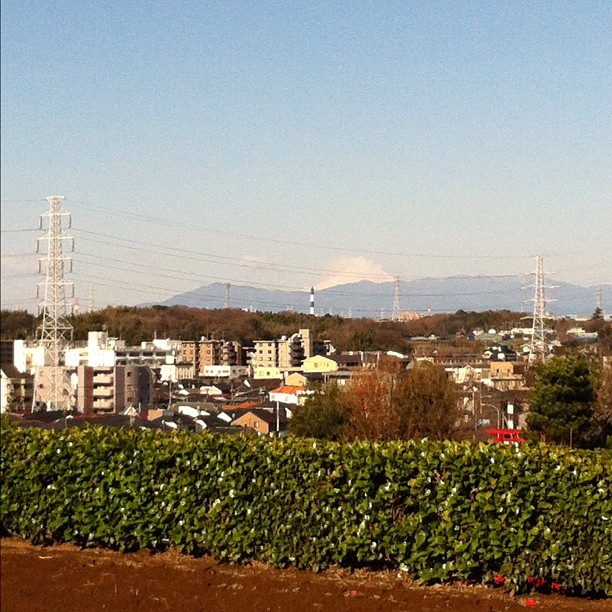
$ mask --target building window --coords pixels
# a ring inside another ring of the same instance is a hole
[[[259,427],[259,423],[258,421],[254,421],[254,425],[253,423],[254,428],[258,428]]]

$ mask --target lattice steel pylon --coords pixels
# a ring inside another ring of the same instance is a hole
[[[396,279],[394,285],[394,301],[392,313],[392,318],[391,316],[392,321],[399,321],[401,316],[400,305],[400,277],[396,275]]]
[[[42,287],[43,297],[39,305],[39,314],[42,314],[42,320],[37,332],[37,345],[43,348],[44,362],[36,367],[34,381],[33,408],[39,408],[46,404],[47,409],[56,409],[68,410],[71,406],[71,391],[69,375],[65,365],[65,353],[68,342],[68,335],[73,329],[68,319],[67,297],[72,297],[72,283],[63,278],[66,267],[71,271],[72,258],[64,253],[63,245],[66,240],[71,241],[71,251],[74,247],[74,242],[72,237],[62,235],[62,219],[67,219],[70,228],[70,214],[63,211],[61,207],[64,196],[51,196],[47,198],[49,205],[48,211],[42,214],[40,220],[41,230],[44,225],[43,218],[48,217],[47,233],[37,240],[37,251],[40,252],[40,244],[45,245],[46,256],[39,259],[39,272],[43,271],[44,266],[45,279],[38,284],[38,294],[39,300]],[[66,295],[66,287],[71,288],[71,296]]]
[[[552,301],[545,297],[545,290],[553,287],[545,287],[544,282],[544,273],[543,256],[540,255],[536,257],[535,287],[532,332],[529,359],[530,363],[540,362],[545,361],[549,351],[546,342],[546,332],[545,319],[548,318],[546,311],[546,304]]]

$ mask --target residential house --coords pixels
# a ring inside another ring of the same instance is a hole
[[[264,435],[279,434],[287,430],[287,421],[283,414],[277,414],[273,411],[262,408],[253,408],[246,411],[231,422],[233,427],[242,427],[254,431],[259,435]]]
[[[279,402],[284,404],[299,405],[303,405],[304,402],[309,392],[303,386],[293,386],[285,385],[269,391],[269,398],[271,402]]]
[[[525,365],[510,361],[491,361],[489,365],[489,376],[482,379],[483,383],[500,391],[516,391],[526,389],[524,375],[525,369]]]
[[[325,373],[334,372],[339,369],[338,361],[333,358],[317,355],[309,358],[305,359],[302,366],[302,370],[305,374],[310,373],[314,374],[317,373]]]
[[[284,382],[286,385],[306,387],[308,384],[308,378],[303,374],[299,370],[294,372],[285,372]]]

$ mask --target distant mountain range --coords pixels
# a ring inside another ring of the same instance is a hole
[[[459,276],[443,278],[429,278],[400,282],[400,310],[424,313],[455,312],[461,309],[468,311],[480,311],[506,309],[519,312],[532,312],[534,289],[525,287],[533,284],[533,276]],[[395,299],[395,282],[377,283],[366,280],[316,291],[315,296],[315,311],[317,315],[331,314],[355,317],[391,318]],[[273,312],[290,311],[309,313],[309,291],[292,291],[270,290],[248,286],[232,285],[230,289],[230,306],[236,308]],[[579,286],[568,283],[560,282],[558,287],[548,291],[547,297],[555,300],[548,303],[547,310],[555,315],[591,315],[596,307],[596,288]],[[226,284],[214,283],[188,292],[177,295],[159,304],[170,306],[177,305],[211,309],[224,308],[227,298]],[[612,301],[612,285],[600,285],[602,300],[604,307]]]

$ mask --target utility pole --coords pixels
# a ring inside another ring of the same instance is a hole
[[[276,427],[277,437],[280,436],[280,407],[279,402],[277,399],[276,406]]]
[[[62,218],[67,219],[68,227],[71,226],[69,213],[62,211],[61,205],[64,196],[51,196],[47,198],[49,205],[48,211],[40,216],[40,228],[44,226],[43,218],[47,216],[47,233],[36,241],[38,253],[42,242],[47,256],[39,258],[39,272],[45,271],[45,280],[37,285],[39,299],[42,286],[43,298],[39,305],[39,311],[42,315],[42,321],[37,331],[37,343],[43,350],[43,365],[36,367],[34,379],[33,407],[45,403],[47,408],[68,410],[70,406],[70,381],[65,365],[65,352],[68,342],[67,336],[74,330],[68,320],[66,287],[70,288],[72,298],[74,285],[63,277],[65,269],[72,270],[72,259],[62,251],[65,239],[71,241],[71,252],[74,248],[74,241],[72,237],[62,236]]]
[[[394,291],[394,301],[392,313],[392,318],[391,316],[392,321],[400,321],[400,277],[396,276]]]

